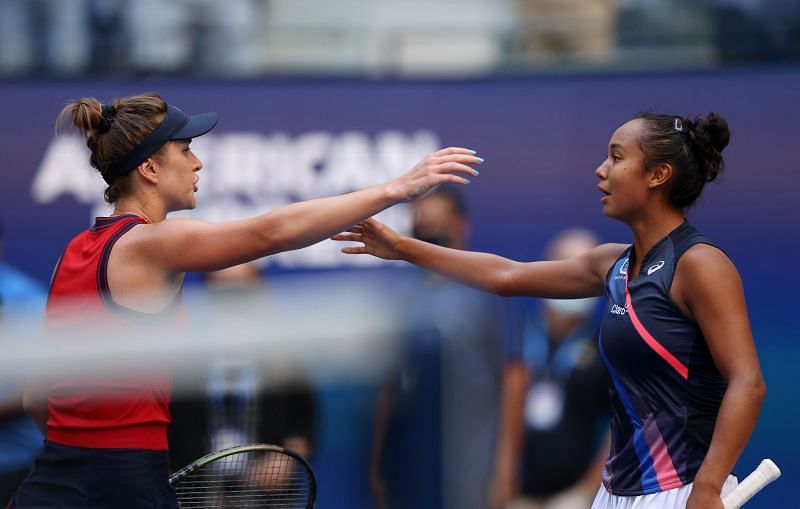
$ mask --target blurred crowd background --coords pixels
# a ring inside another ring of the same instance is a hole
[[[0,5],[0,76],[44,76],[172,74],[237,77],[280,74],[399,76],[467,76],[535,71],[547,72],[590,68],[608,70],[683,68],[707,68],[752,63],[800,61],[800,4],[793,0],[413,0],[398,2],[390,0],[227,0],[1,0]]]
[[[755,499],[748,507],[787,507],[800,464],[799,411],[793,401],[799,350],[794,319],[800,277],[791,268],[800,249],[800,228],[794,208],[798,167],[796,118],[800,118],[800,1],[791,0],[0,0],[0,107],[7,119],[0,127],[0,225],[0,348],[35,338],[49,277],[65,243],[104,210],[101,181],[88,165],[82,141],[53,134],[53,119],[65,101],[92,94],[104,100],[154,89],[189,113],[219,110],[220,126],[192,145],[204,163],[195,217],[216,221],[256,214],[296,200],[339,193],[395,177],[438,146],[461,145],[477,149],[487,160],[480,177],[464,190],[388,211],[382,219],[403,233],[452,247],[490,251],[521,260],[562,257],[598,242],[629,242],[626,228],[601,216],[593,172],[614,129],[643,109],[693,116],[717,109],[729,119],[734,132],[721,188],[713,185],[688,217],[730,254],[742,273],[758,348],[769,390],[761,421],[736,470],[742,476],[766,456],[774,456],[786,476]],[[175,468],[211,450],[248,441],[278,442],[309,456],[320,483],[320,508],[449,509],[585,507],[597,485],[608,438],[604,374],[593,347],[601,303],[493,298],[405,266],[338,254],[339,245],[325,243],[219,273],[187,277],[189,315],[236,321],[236,298],[280,313],[290,279],[324,299],[341,300],[368,287],[388,297],[404,324],[386,358],[376,359],[370,376],[353,375],[365,366],[336,367],[309,348],[310,370],[262,368],[252,359],[215,359],[176,397],[171,438]],[[0,498],[23,478],[42,440],[18,406],[19,384],[0,382]],[[314,320],[317,303],[290,309],[304,320]]]

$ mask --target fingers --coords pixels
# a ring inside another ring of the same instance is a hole
[[[359,233],[341,233],[331,237],[332,240],[339,241],[362,242],[362,235]],[[359,246],[343,247],[340,251],[345,254],[367,254],[366,248],[367,247],[363,244]]]
[[[363,236],[359,233],[341,233],[331,237],[331,240],[342,241],[362,242]]]
[[[480,165],[484,162],[483,158],[477,156],[475,151],[469,149],[453,147],[450,147],[433,153],[428,156],[428,159],[438,164],[453,162],[459,163],[467,165],[476,164]]]
[[[437,173],[461,173],[473,177],[477,176],[481,173],[470,165],[483,163],[483,159],[472,154],[464,154],[460,153],[447,154],[435,157],[434,158],[436,166],[434,170]],[[437,184],[447,182],[451,182],[459,184],[470,184],[470,179],[461,177],[455,178],[446,177],[438,180]]]
[[[365,246],[357,246],[353,247],[345,247],[341,249],[341,252],[345,254],[367,254],[367,252]]]
[[[479,165],[483,164],[484,160],[483,158],[473,155],[459,154],[451,154],[453,155],[433,156],[430,159],[437,165],[455,164],[470,165]],[[477,174],[477,170],[474,170]]]
[[[467,185],[472,182],[468,179],[455,175],[447,173],[437,176],[434,185],[438,185],[446,183],[452,183],[462,185]]]
[[[467,174],[473,176],[478,176],[480,172],[467,165],[456,162],[448,162],[442,163],[439,167],[440,171],[453,172],[458,172]]]
[[[438,156],[440,155],[461,154],[474,155],[477,153],[474,150],[461,147],[447,147],[433,153]]]
[[[485,160],[477,155],[471,153],[467,154],[458,153],[452,154],[440,154],[436,153],[432,155],[436,160],[445,161],[452,161],[459,162],[467,164],[480,164]]]

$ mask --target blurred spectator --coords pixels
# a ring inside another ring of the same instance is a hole
[[[236,75],[251,75],[261,70],[260,53],[260,37],[264,24],[264,12],[267,4],[265,0],[228,0],[223,2],[215,0],[137,0],[126,2],[125,18],[130,47],[129,64],[133,72],[178,73],[192,71]]]
[[[768,31],[772,36],[778,48],[781,57],[792,60],[800,59],[800,3],[795,0],[761,0],[764,22]]]
[[[516,0],[522,33],[521,42],[521,50],[526,59],[536,62],[552,62],[556,59],[564,59],[594,63],[605,63],[611,59],[615,46],[615,30],[616,0]]]
[[[725,63],[761,62],[767,60],[774,60],[781,57],[780,40],[782,34],[776,31],[771,32],[768,26],[763,4],[765,0],[717,0],[713,5],[713,22],[714,40],[719,61]]]
[[[30,418],[22,409],[22,390],[23,380],[18,382],[6,381],[0,386],[0,507],[4,507],[29,471],[42,445],[43,437]],[[46,297],[46,291],[40,284],[3,261],[3,228],[0,222],[0,346],[15,341],[28,341],[37,333]]]
[[[201,377],[176,373],[176,394],[171,407],[173,420],[169,432],[171,465],[174,470],[209,452],[250,443],[268,443],[291,448],[308,459],[313,453],[316,415],[314,395],[310,384],[294,374],[293,378],[283,377],[281,373],[262,373],[258,365],[246,359],[223,358],[213,361]],[[216,319],[234,322],[241,316],[242,303],[247,302],[247,310],[269,305],[263,278],[255,263],[248,263],[207,274],[205,280],[206,302],[194,302],[193,312],[202,312]]]
[[[502,299],[477,291],[434,274],[416,272],[404,294],[409,307],[407,323],[411,331],[403,341],[401,359],[380,393],[376,404],[370,476],[370,483],[377,506],[382,509],[456,509],[485,508],[497,432],[498,411],[502,374],[511,356],[505,303]],[[452,188],[440,188],[415,203],[414,234],[417,238],[456,249],[466,248],[470,228],[461,196]]]
[[[646,65],[652,65],[654,57],[667,66],[673,58],[689,63],[702,59],[704,63],[710,60],[709,55],[713,53],[713,34],[712,2],[699,2],[692,0],[618,0],[617,19],[617,40],[620,51],[626,53],[629,61],[635,54]]]
[[[77,74],[87,70],[90,56],[89,0],[0,0],[0,72],[7,74],[23,74],[35,72],[62,74]]]
[[[91,42],[91,71],[100,74],[115,74],[124,73],[128,68],[127,56],[128,48],[124,31],[124,13],[126,0],[89,0],[90,6],[89,14],[90,18]]]
[[[525,377],[527,387],[520,393],[518,384],[509,387],[516,392],[510,397],[517,402],[517,416],[522,414],[525,426],[523,445],[505,465],[520,465],[520,498],[508,505],[513,509],[585,509],[589,507],[599,486],[603,464],[608,452],[608,418],[610,411],[610,400],[607,390],[607,372],[596,347],[598,325],[594,317],[597,298],[567,300],[544,300],[540,313],[531,313],[526,317],[523,335],[523,353],[527,370]],[[569,258],[582,254],[598,244],[593,234],[585,230],[565,230],[553,240],[548,250],[548,257],[555,260]],[[503,479],[507,486],[516,480]]]

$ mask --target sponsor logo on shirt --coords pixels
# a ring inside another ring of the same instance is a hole
[[[664,266],[665,262],[662,260],[649,267],[647,273],[649,275],[655,272],[660,269]]]
[[[624,279],[627,274],[628,268],[629,260],[626,258],[623,263],[619,270],[619,273],[613,278],[616,280]]]
[[[615,304],[613,304],[609,312],[611,314],[617,315],[619,316],[623,316],[627,314],[628,308],[627,310],[627,305],[623,307]]]

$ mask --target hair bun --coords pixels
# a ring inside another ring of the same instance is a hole
[[[100,102],[94,98],[86,97],[66,105],[59,115],[56,126],[60,127],[67,118],[70,122],[85,138],[90,139],[102,128],[104,121],[102,113],[102,106]]]
[[[727,146],[730,140],[730,130],[727,121],[720,115],[714,112],[710,112],[706,117],[696,117],[694,124],[695,129],[699,135],[702,131],[702,137],[708,141],[718,152],[722,152]]]
[[[705,181],[709,182],[716,180],[719,174],[724,168],[724,163],[721,153],[727,146],[730,140],[730,131],[727,121],[719,114],[712,112],[705,117],[698,116],[690,126],[690,133],[695,153],[698,158],[699,168]]]

